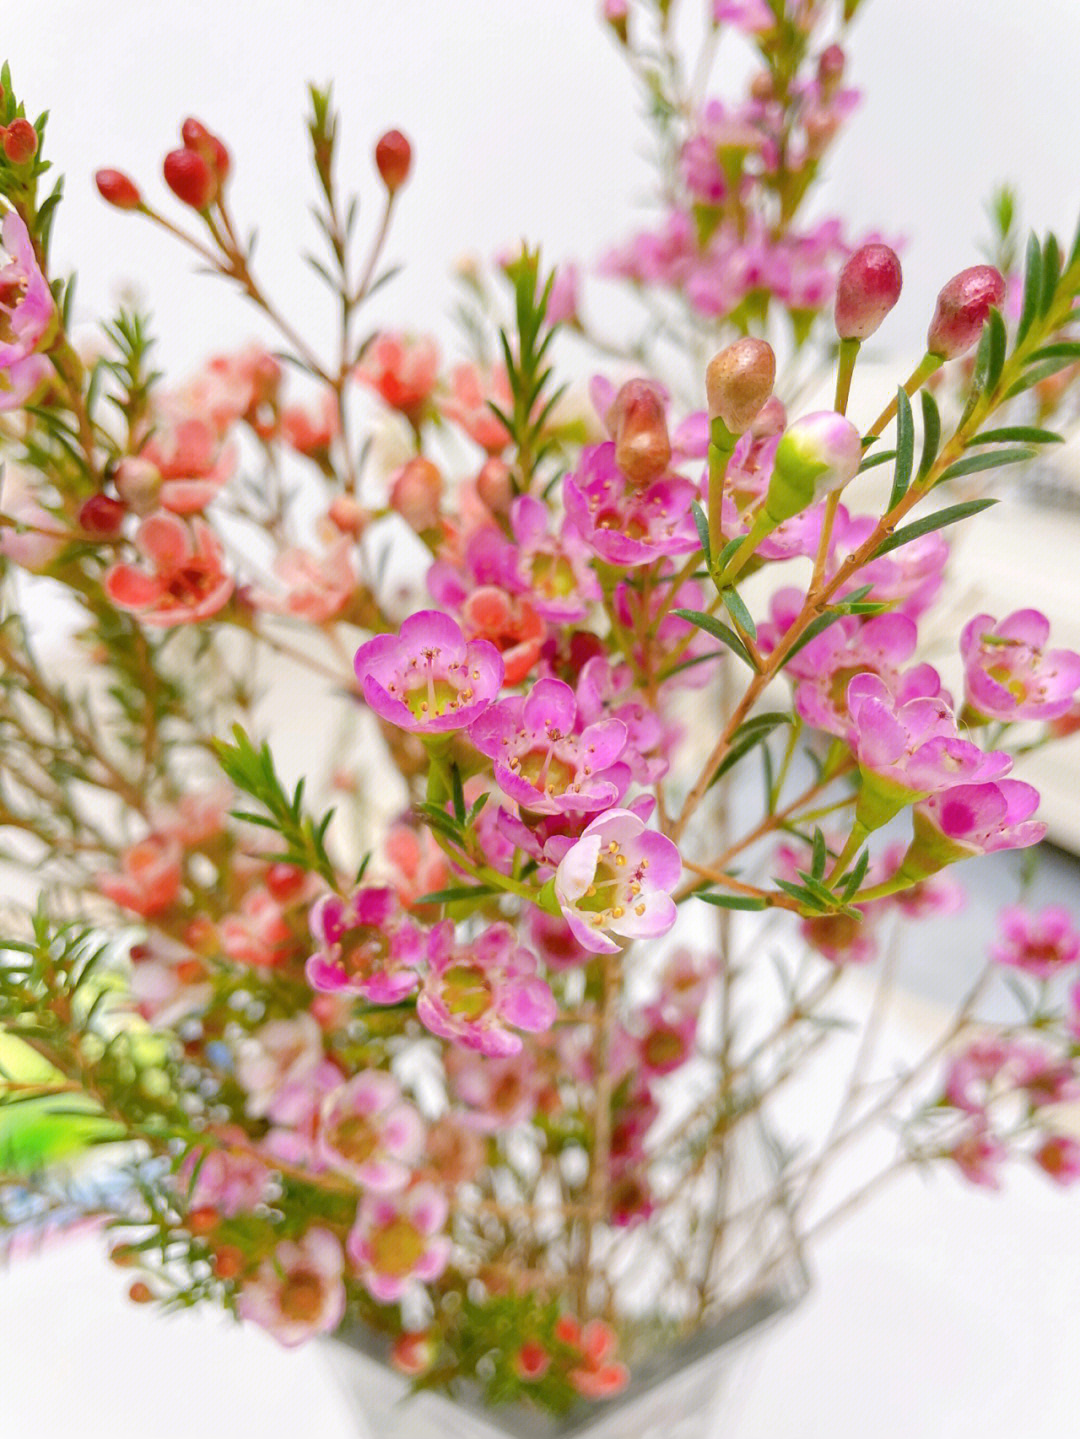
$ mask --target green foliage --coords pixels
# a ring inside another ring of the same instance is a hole
[[[547,305],[555,277],[554,270],[542,281],[539,251],[523,247],[521,255],[506,267],[506,274],[513,288],[515,323],[513,335],[501,329],[499,337],[513,404],[508,412],[491,400],[489,406],[509,432],[517,452],[515,482],[520,491],[528,491],[537,468],[555,448],[554,439],[544,437],[544,429],[554,407],[565,390],[565,385],[551,386],[553,368],[547,357],[550,344],[557,330],[546,318]]]

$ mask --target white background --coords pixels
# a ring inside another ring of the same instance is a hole
[[[408,263],[407,275],[380,299],[377,320],[452,336],[447,268],[465,252],[487,256],[521,236],[543,241],[549,259],[590,259],[645,219],[632,204],[648,192],[636,93],[589,0],[218,0],[28,0],[3,6],[0,41],[30,112],[51,108],[49,148],[69,191],[56,231],[57,262],[80,269],[78,318],[85,323],[132,284],[156,314],[163,361],[177,368],[263,332],[240,300],[192,274],[188,261],[140,220],[110,211],[96,198],[91,173],[102,164],[124,168],[161,199],[160,160],[189,112],[223,133],[235,156],[234,206],[244,225],[259,224],[261,272],[289,315],[306,331],[318,333],[324,297],[295,256],[312,242],[303,124],[304,81],[332,79],[343,114],[342,169],[366,196],[369,226],[380,202],[370,151],[381,130],[398,125],[413,138],[417,164],[387,253]],[[1076,1202],[1023,1175],[999,1201],[972,1194],[944,1175],[928,1190],[914,1179],[822,1247],[814,1296],[766,1345],[727,1439],[802,1439],[863,1434],[900,1439],[1064,1439],[1075,1432],[1080,1314]],[[983,200],[1002,179],[1020,184],[1029,223],[1071,232],[1080,202],[1075,140],[1080,131],[1080,7],[1075,0],[868,0],[852,44],[851,80],[866,89],[865,105],[836,149],[816,213],[839,208],[853,229],[907,235],[905,297],[882,339],[905,353],[918,352],[937,289],[949,274],[979,259]],[[39,1439],[182,1439],[192,1434],[280,1439],[313,1428],[328,1439],[352,1432],[314,1353],[285,1356],[261,1333],[219,1335],[215,1316],[160,1322],[121,1301],[123,1283],[82,1241],[0,1276],[0,1439],[33,1433]],[[590,309],[602,321],[613,291],[600,285]]]

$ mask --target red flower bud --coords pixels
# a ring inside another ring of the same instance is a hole
[[[138,1304],[145,1304],[153,1301],[154,1296],[147,1284],[142,1281],[136,1281],[129,1288],[128,1295],[131,1301]]]
[[[732,435],[743,435],[772,394],[776,371],[775,353],[766,341],[745,337],[728,346],[711,360],[706,370],[706,386],[709,418],[720,418]]]
[[[842,269],[838,282],[835,306],[835,322],[838,335],[843,340],[853,339],[863,341],[873,334],[898,301],[902,286],[902,272],[898,257],[888,245],[873,243],[863,246],[852,255]]]
[[[166,183],[179,200],[197,210],[206,210],[217,196],[218,182],[215,172],[205,158],[195,150],[182,149],[168,152],[163,163],[163,172]]]
[[[224,183],[231,169],[231,158],[226,147],[219,137],[209,130],[199,121],[191,116],[182,123],[181,136],[185,148],[198,154],[204,159],[216,176],[219,186]]]
[[[411,144],[404,134],[397,130],[390,130],[381,136],[376,145],[375,152],[375,162],[381,179],[392,196],[405,182],[410,172],[412,157]]]
[[[304,871],[296,865],[280,862],[271,865],[267,871],[266,886],[273,898],[284,904],[297,897],[304,887],[306,877]]]
[[[222,1245],[215,1250],[211,1264],[216,1277],[223,1280],[231,1280],[237,1278],[244,1270],[246,1266],[244,1255],[240,1249],[232,1245]]]
[[[394,480],[390,496],[390,504],[417,533],[436,529],[440,522],[439,505],[443,486],[443,478],[437,466],[426,458],[417,457],[406,464]]]
[[[100,493],[88,498],[81,506],[78,513],[78,522],[81,529],[86,533],[94,537],[107,538],[115,536],[120,529],[127,510],[125,505],[119,500]]]
[[[337,495],[328,508],[328,516],[331,522],[341,533],[359,537],[366,525],[368,517],[366,511],[352,495]]]
[[[605,418],[605,422],[615,441],[616,464],[635,486],[645,486],[665,471],[672,457],[664,403],[654,385],[644,379],[627,381],[619,390]]]
[[[95,182],[100,195],[109,204],[121,210],[133,210],[139,208],[142,203],[141,193],[133,181],[123,172],[113,169],[103,169],[96,172]]]
[[[948,360],[964,354],[976,344],[991,307],[1002,305],[1005,292],[1005,282],[999,271],[991,265],[977,265],[964,270],[952,278],[941,290],[927,336],[927,352]]]
[[[3,132],[3,144],[4,152],[9,162],[15,165],[21,165],[30,161],[38,151],[39,137],[32,123],[24,118],[18,116]]]
[[[186,1227],[191,1234],[197,1236],[202,1236],[212,1232],[220,1223],[221,1215],[215,1207],[207,1205],[197,1207],[189,1211],[186,1221]]]

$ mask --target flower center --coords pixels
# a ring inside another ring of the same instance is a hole
[[[288,1276],[280,1292],[279,1303],[280,1312],[287,1319],[299,1322],[311,1322],[319,1318],[323,1303],[323,1287],[320,1277],[312,1271],[298,1270]]]
[[[407,1218],[399,1217],[387,1225],[374,1231],[369,1239],[372,1267],[380,1274],[395,1278],[403,1278],[413,1271],[425,1252],[426,1239]]]
[[[470,1022],[479,1020],[491,1006],[491,990],[483,971],[477,965],[459,964],[448,968],[443,975],[442,998],[449,1012]]]
[[[365,1164],[379,1148],[379,1132],[369,1119],[361,1115],[350,1115],[339,1122],[332,1131],[331,1142],[333,1148],[345,1158],[356,1164]]]

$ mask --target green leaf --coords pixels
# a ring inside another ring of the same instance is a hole
[[[984,431],[967,441],[968,446],[981,445],[991,443],[1014,443],[1027,444],[1064,443],[1064,437],[1052,431],[1032,426],[1017,425]]]
[[[733,910],[746,911],[762,911],[768,907],[767,899],[751,896],[710,892],[708,893],[698,893],[693,896],[717,907]]]
[[[827,849],[823,833],[820,828],[815,828],[813,839],[812,860],[812,874],[814,878],[819,880],[824,877],[827,860]]]
[[[914,421],[909,397],[901,385],[897,392],[897,458],[888,506],[890,510],[902,499],[910,484],[914,461]]]
[[[791,722],[791,716],[786,713],[780,712],[755,717],[744,722],[733,735],[730,748],[710,781],[710,788],[756,747],[765,743],[772,731],[781,724]]]
[[[1027,245],[1025,267],[1025,278],[1022,307],[1016,337],[1016,345],[1020,344],[1026,336],[1037,314],[1041,296],[1042,278],[1042,255],[1040,243],[1036,234],[1032,232],[1029,237]]]
[[[723,590],[722,599],[725,607],[735,622],[748,635],[751,640],[755,640],[757,636],[756,626],[745,604],[734,588]]]
[[[864,848],[854,866],[844,878],[841,897],[845,903],[849,902],[857,892],[861,885],[868,869],[870,854],[869,848]]]
[[[708,520],[702,506],[695,500],[691,505],[691,511],[703,552],[705,557],[706,567],[711,569],[711,551]]]
[[[498,888],[483,885],[453,887],[430,892],[417,898],[413,903],[417,905],[428,904],[444,904],[487,897],[502,893]]]
[[[673,613],[693,624],[725,645],[749,666],[754,669],[752,660],[738,636],[727,626],[714,617],[699,611],[683,609],[675,609]]]
[[[880,465],[887,463],[895,458],[897,453],[895,448],[873,453],[861,462],[858,473],[862,473]]]
[[[1061,273],[1061,258],[1059,246],[1056,238],[1052,233],[1047,236],[1043,251],[1040,313],[1045,316],[1052,307]]]
[[[1072,359],[1080,358],[1080,341],[1072,340],[1052,342],[1034,351],[1028,358],[1032,362],[1061,357]]]
[[[1049,359],[1041,363],[1032,365],[1006,392],[1005,399],[1012,398],[1046,379],[1050,378],[1076,362],[1076,357],[1070,356]]]
[[[1035,457],[1036,451],[1027,447],[1018,447],[967,455],[956,462],[943,472],[938,483],[970,474],[1027,461]]]
[[[785,664],[803,648],[838,620],[846,612],[839,609],[832,609],[817,617],[806,629],[792,648],[787,657]]]
[[[466,808],[460,771],[456,763],[451,763],[450,772],[454,813],[459,825],[465,823],[466,813]]]
[[[827,912],[831,906],[833,898],[830,893],[828,902],[824,902],[811,892],[807,887],[777,878],[773,880],[778,888],[795,899],[800,905],[819,913]]]
[[[718,573],[722,573],[731,559],[743,543],[744,536],[738,536],[727,542],[716,559],[715,568]]]
[[[878,546],[874,556],[886,554],[921,536],[955,523],[990,507],[999,501],[992,498],[984,498],[946,507],[896,531]]]

